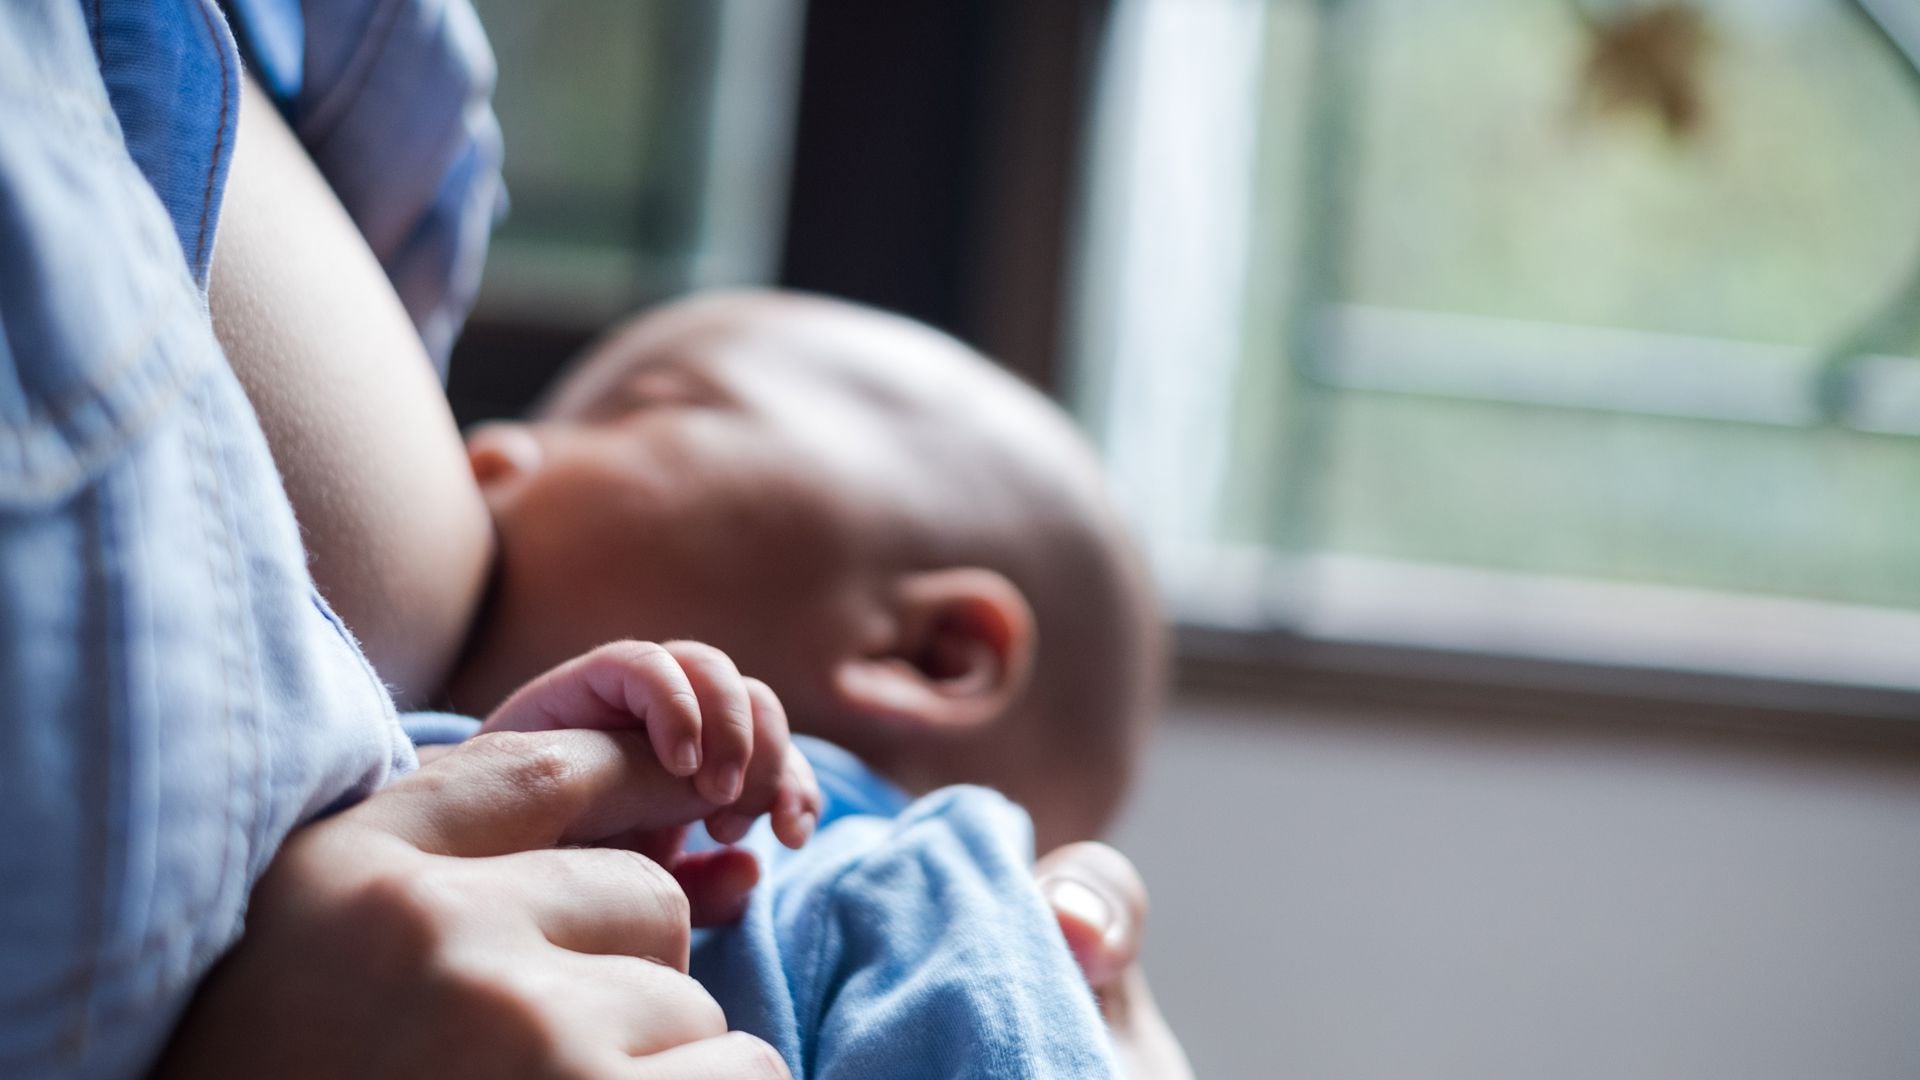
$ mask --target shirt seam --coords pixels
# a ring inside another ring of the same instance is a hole
[[[218,653],[221,672],[220,724],[223,738],[226,802],[220,833],[222,837],[220,861],[208,895],[186,907],[184,911],[216,911],[234,866],[231,824],[235,818],[233,801],[240,796],[235,783],[234,701],[235,673],[232,636],[234,628],[245,624],[244,610],[229,578],[223,577],[216,562],[215,546],[225,554],[230,571],[237,571],[237,560],[231,546],[231,533],[225,526],[225,501],[214,456],[212,424],[206,414],[206,402],[196,394],[190,407],[195,435],[190,441],[203,528],[208,531],[204,562],[216,600],[226,619]],[[219,932],[201,920],[190,920],[189,956],[200,952],[206,934]]]
[[[50,402],[31,394],[26,399],[28,418],[24,423],[0,423],[0,434],[18,448],[20,467],[13,473],[0,461],[0,506],[57,496],[94,473],[114,450],[171,406],[203,371],[155,352],[162,350],[165,335],[179,330],[178,321],[201,310],[197,302],[184,307],[170,288],[155,296],[141,327],[102,370],[84,368],[74,373],[77,384]],[[116,412],[111,433],[76,438],[70,429],[77,414],[91,406]],[[64,475],[48,475],[58,468],[30,464],[36,444],[55,443],[68,459]],[[124,401],[108,389],[109,384],[123,384],[136,372],[144,371],[151,384],[143,399]]]
[[[394,0],[378,0],[352,54],[325,95],[306,112],[300,127],[301,140],[310,147],[317,148],[329,140],[353,101],[357,99],[371,74],[380,53],[384,52],[396,20],[399,4]]]
[[[233,77],[226,48],[212,21],[213,17],[209,10],[211,0],[200,0],[198,7],[203,28],[219,65],[220,105],[214,143],[208,160],[194,253],[190,266],[196,277],[209,273],[208,252],[209,221],[215,200],[216,186],[228,129]]]

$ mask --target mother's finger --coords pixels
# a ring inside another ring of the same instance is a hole
[[[1193,1073],[1183,1048],[1157,1006],[1141,968],[1136,965],[1128,969],[1100,995],[1100,1004],[1113,1036],[1123,1076],[1159,1080],[1193,1080]]]
[[[626,850],[606,848],[570,848],[516,853],[466,863],[464,873],[485,878],[492,895],[514,898],[549,942],[571,952],[644,958],[685,972],[689,947],[689,900],[676,878],[651,858]]]
[[[658,964],[629,957],[573,955],[563,962],[574,986],[589,997],[575,997],[570,1007],[573,1020],[597,1037],[610,1036],[623,1043],[627,1053],[634,1055],[650,1054],[725,1034],[728,1022],[719,1006],[706,989],[686,974]]]
[[[1034,875],[1091,987],[1097,992],[1115,985],[1139,955],[1148,907],[1147,891],[1140,875],[1127,858],[1108,845],[1084,841],[1059,848],[1036,861]]]
[[[629,1076],[632,1080],[790,1080],[791,1075],[777,1051],[761,1040],[743,1032],[731,1032],[718,1037],[686,1045],[635,1060]]]
[[[695,792],[690,781],[672,777],[658,762],[644,732],[573,731],[501,732],[479,735],[346,812],[338,820],[396,835],[420,849],[441,854],[475,857],[536,850],[571,843],[589,843],[624,832],[669,828],[701,819],[714,809]]]

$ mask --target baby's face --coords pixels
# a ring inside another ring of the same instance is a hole
[[[875,567],[887,562],[888,500],[908,481],[889,429],[886,403],[848,371],[815,353],[797,357],[780,336],[701,331],[698,326],[625,346],[614,363],[595,363],[557,400],[549,420],[478,428],[468,440],[476,474],[495,521],[500,547],[497,592],[476,638],[476,661],[455,680],[456,705],[486,709],[521,681],[571,656],[614,638],[701,640],[725,650],[746,672],[768,680],[796,712],[825,701],[827,672],[862,629],[848,615]]]

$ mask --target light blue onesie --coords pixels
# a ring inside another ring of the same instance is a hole
[[[947,787],[914,801],[843,750],[818,740],[795,737],[820,778],[827,805],[818,834],[798,853],[779,846],[763,819],[744,842],[762,860],[763,878],[741,923],[696,938],[691,971],[724,1008],[731,1027],[752,1032],[781,1051],[796,1079],[1105,1077],[1117,1075],[1104,1022],[1032,877],[1032,831],[1027,813],[994,791],[968,786]]]

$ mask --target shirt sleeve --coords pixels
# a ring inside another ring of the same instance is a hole
[[[104,52],[85,13],[101,5],[0,3],[0,541],[0,1077],[129,1077],[145,1075],[200,979],[239,935],[250,890],[291,828],[409,769],[414,760],[380,682],[312,587],[296,525],[256,420],[219,347],[168,210],[134,159],[98,66]],[[219,60],[218,14],[195,3],[143,2],[107,6],[105,15],[175,18],[198,63]],[[201,150],[204,189],[217,192],[219,156]]]
[[[501,138],[493,110],[493,52],[469,0],[302,0],[304,53],[298,96],[282,106],[292,127],[378,258],[442,377],[447,376],[447,357],[478,291],[492,226],[507,209],[507,189],[501,181]],[[234,10],[244,19],[276,5],[265,0],[235,1]]]
[[[994,792],[958,786],[924,797],[891,822],[871,818],[847,823],[875,831],[864,852],[812,887],[784,918],[792,946],[787,965],[798,994],[797,1007],[806,1076],[826,1080],[884,1076],[956,1078],[1078,1078],[1116,1075],[1109,1038],[1089,990],[1031,877],[1031,825],[1024,812]]]
[[[477,294],[491,230],[506,209],[500,130],[491,104],[496,72],[494,56],[469,0],[224,0],[255,71],[381,263],[444,381],[449,352]]]

